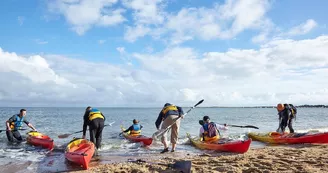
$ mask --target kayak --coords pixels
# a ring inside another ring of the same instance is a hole
[[[84,139],[78,138],[74,138],[67,146],[65,152],[65,158],[70,161],[74,163],[82,166],[85,170],[88,169],[89,165],[89,163],[95,151],[95,145],[91,141]]]
[[[241,139],[235,140],[227,140],[223,139],[215,142],[205,142],[201,141],[198,137],[191,137],[189,133],[187,133],[187,136],[193,145],[194,145],[198,148],[203,149],[213,150],[225,152],[243,153],[247,152],[250,146],[252,139],[249,138],[245,140],[239,140]]]
[[[328,143],[328,132],[314,133],[309,132],[307,133],[283,133],[274,132],[264,133],[260,133],[250,132],[252,133],[248,133],[248,136],[254,140],[273,144],[290,144],[309,143]]]
[[[44,134],[38,132],[32,131],[27,133],[28,137],[27,135],[27,143],[32,144],[30,145],[40,146],[44,148],[46,148],[50,150],[53,150],[54,146],[54,140],[52,139],[48,136]]]
[[[138,134],[136,135],[132,134],[134,135],[130,135],[130,132],[126,132],[128,133],[123,133],[123,136],[130,141],[135,142],[140,142],[147,146],[147,145],[151,145],[153,140],[152,138],[142,135],[138,135]],[[126,129],[121,126],[121,127],[122,132]]]

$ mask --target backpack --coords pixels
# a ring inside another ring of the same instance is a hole
[[[290,111],[291,111],[293,119],[294,118],[296,118],[297,110],[297,109],[293,104],[289,104]]]
[[[212,122],[208,124],[206,129],[206,125],[204,125],[204,128],[203,126],[206,136],[210,137],[210,138],[218,135],[218,131],[216,126],[215,123]]]

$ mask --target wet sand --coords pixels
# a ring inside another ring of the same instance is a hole
[[[156,157],[152,157],[152,160],[146,157],[142,159],[149,162],[170,163],[181,160],[188,160],[192,161],[192,172],[218,172],[237,173],[284,172],[284,173],[295,172],[309,173],[316,172],[328,172],[328,145],[321,145],[299,144],[300,145],[277,146],[267,146],[263,148],[256,148],[250,149],[246,154],[238,154],[214,152],[195,155],[181,152],[160,154]],[[140,163],[128,163],[125,157],[125,162],[117,163],[111,162],[113,163],[92,164],[90,170],[80,171],[73,171],[76,173],[115,172],[119,173],[142,172],[179,172],[167,167],[154,164]],[[105,159],[104,157],[99,160]]]

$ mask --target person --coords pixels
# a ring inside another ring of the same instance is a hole
[[[293,115],[291,109],[288,104],[283,104],[279,103],[278,105],[277,103],[277,109],[279,117],[279,126],[277,130],[277,132],[280,132],[284,133],[287,126],[288,126],[290,133],[294,133],[294,130],[292,126]]]
[[[21,128],[23,124],[24,123],[34,131],[37,131],[31,123],[27,120],[25,116],[26,116],[26,111],[25,109],[21,109],[19,114],[16,114],[14,115],[6,121],[6,132],[7,138],[9,142],[14,142],[14,138],[20,142],[23,140],[21,136],[19,131],[17,130],[21,129]]]
[[[141,130],[143,127],[144,126],[140,125],[138,120],[134,119],[133,122],[133,126],[132,124],[129,128],[122,132],[126,133],[130,131],[130,135],[140,135],[141,131]]]
[[[220,125],[210,121],[210,120],[209,116],[204,116],[202,121],[201,119],[199,122],[202,126],[200,128],[199,135],[203,140],[204,141],[209,142],[213,142],[219,140],[221,136],[220,135],[220,131],[218,130],[228,130],[227,126],[225,123],[224,126]]]
[[[97,109],[96,109],[89,106],[86,109],[83,119],[84,119],[83,128],[83,133],[82,138],[85,139],[86,129],[87,131],[87,126],[89,126],[90,141],[94,143],[96,147],[95,155],[98,155],[97,150],[101,148],[102,132],[102,131],[104,127],[104,123],[106,119],[102,112],[101,112]]]
[[[155,123],[157,130],[159,130],[159,126],[161,125],[161,130],[165,129],[173,123],[171,130],[171,140],[170,140],[172,147],[171,152],[173,152],[175,151],[178,138],[179,129],[180,125],[180,117],[183,118],[183,109],[181,108],[182,107],[176,106],[170,103],[166,103],[160,112],[157,119]],[[160,152],[163,153],[170,151],[167,143],[167,132],[165,132],[162,137],[161,140],[164,146],[164,150]]]

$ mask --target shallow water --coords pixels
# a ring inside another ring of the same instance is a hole
[[[64,159],[63,151],[67,143],[74,137],[81,137],[81,133],[72,135],[68,138],[60,139],[58,135],[82,130],[82,121],[85,108],[27,108],[27,119],[36,127],[39,132],[47,134],[55,140],[56,150],[49,154],[46,150],[31,146],[25,143],[12,145],[8,144],[5,132],[0,133],[0,173],[10,167],[18,167],[17,169],[23,172],[51,172],[80,169],[79,167],[69,163]],[[119,136],[121,124],[126,128],[131,125],[134,118],[138,119],[144,127],[142,133],[147,136],[151,136],[156,130],[154,123],[161,108],[98,108],[103,112],[107,119],[105,125],[115,121],[114,125],[105,127],[103,133],[103,145],[97,162],[91,163],[91,166],[98,163],[111,162],[137,157],[156,157],[163,147],[159,141],[155,141],[150,147],[146,148],[137,143],[131,143]],[[220,132],[225,136],[232,136],[237,137],[243,135],[248,132],[265,132],[277,130],[278,124],[278,117],[275,108],[196,108],[189,113],[181,122],[179,138],[179,143],[176,154],[183,154],[187,153],[194,154],[205,152],[192,147],[186,137],[186,131],[193,136],[197,135],[200,127],[198,121],[205,115],[210,116],[211,120],[218,123],[224,123],[236,125],[253,125],[259,127],[259,130],[242,128],[231,128],[227,131]],[[328,109],[322,108],[298,108],[297,120],[294,124],[294,129],[298,132],[302,132],[317,128],[321,131],[327,131]],[[3,122],[1,129],[5,129],[5,121],[14,114],[18,113],[20,108],[0,108],[0,121]],[[255,141],[251,143],[251,148],[264,146],[264,144]],[[27,131],[21,131],[21,134],[26,136]],[[23,171],[21,168],[25,163]],[[186,111],[190,108],[183,108]]]

